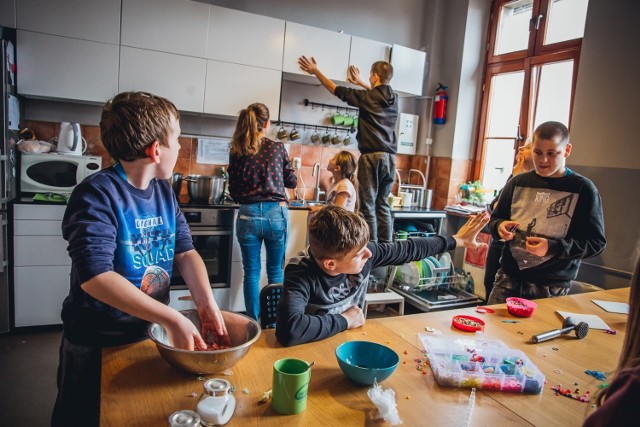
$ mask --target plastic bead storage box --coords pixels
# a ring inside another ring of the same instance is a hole
[[[542,392],[545,379],[544,375],[525,355],[522,351],[511,349],[499,340],[484,340],[480,333],[474,338],[469,338],[454,336],[436,336],[420,333],[419,336],[426,352],[432,370],[439,386],[468,388],[532,394],[538,394]]]

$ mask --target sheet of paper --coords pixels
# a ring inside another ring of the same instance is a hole
[[[560,311],[555,311],[564,319],[569,316],[573,318],[575,324],[582,322],[588,323],[590,329],[594,329],[609,330],[609,326],[597,315],[591,315],[575,313]]]
[[[629,304],[627,303],[598,300],[592,300],[592,302],[599,306],[603,309],[608,312],[615,313],[629,314]]]

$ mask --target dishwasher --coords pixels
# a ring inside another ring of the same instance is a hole
[[[463,272],[457,271],[454,267],[451,255],[447,252],[430,259],[428,265],[429,274],[422,274],[418,267],[412,268],[411,263],[400,266],[389,268],[386,284],[386,288],[404,296],[406,302],[425,312],[475,306],[481,303],[482,299],[473,293],[464,289],[468,276]],[[414,224],[418,224],[419,231],[409,232],[398,231],[394,220],[394,227],[397,231],[393,234],[396,239],[427,237],[440,234],[442,227],[442,222],[435,212],[432,211],[425,215],[413,213],[409,215],[395,214],[395,219],[412,218]],[[425,225],[424,229],[420,231],[420,224]]]

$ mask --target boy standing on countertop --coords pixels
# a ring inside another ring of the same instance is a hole
[[[302,56],[298,61],[302,70],[315,75],[329,92],[348,104],[359,109],[358,132],[356,137],[360,154],[357,172],[359,209],[370,227],[370,241],[391,242],[393,234],[393,220],[388,200],[395,178],[397,144],[395,130],[398,114],[398,96],[393,91],[389,83],[393,76],[393,67],[387,61],[377,61],[372,65],[368,84],[361,78],[359,69],[354,65],[348,67],[348,81],[365,89],[354,89],[344,86],[338,86],[320,71],[314,58]]]

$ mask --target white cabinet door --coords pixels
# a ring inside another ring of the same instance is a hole
[[[214,6],[210,6],[210,13],[207,58],[210,59],[278,70],[282,70],[283,47],[284,41],[285,21],[277,19],[235,10]]]
[[[41,266],[52,266],[71,265],[71,260],[66,249],[68,245],[61,235],[56,236],[14,236],[14,267]]]
[[[67,0],[63,1],[41,0],[17,0],[17,28],[42,33],[113,44],[118,44],[120,39],[120,10],[121,0]],[[20,70],[20,79],[24,70]],[[18,51],[21,56],[22,51]]]
[[[0,26],[11,28],[16,28],[15,7],[15,0],[0,0]]]
[[[275,121],[279,116],[279,111],[281,80],[281,71],[274,70],[230,63],[207,60],[206,87],[204,106],[204,113],[232,116],[237,116],[240,110],[255,102],[261,102],[269,108],[271,119]]]
[[[21,95],[86,101],[103,103],[118,92],[118,45],[107,44],[18,30],[17,35],[17,66],[19,70],[18,91]]]
[[[122,8],[122,45],[203,58],[205,57],[207,46],[207,37],[209,13],[209,5],[205,3],[186,0],[124,0]]]
[[[289,212],[289,231],[285,259],[286,264],[289,260],[307,247],[307,224],[309,211],[305,209],[303,210],[295,210],[291,209]]]
[[[121,51],[120,82],[119,91],[138,90],[147,91],[167,98],[173,102],[179,110],[202,113],[204,100],[206,60],[199,58],[133,48],[122,46]]]
[[[391,46],[388,44],[358,37],[352,36],[351,41],[351,45],[349,65],[354,65],[359,68],[362,78],[367,82],[372,64],[378,61],[389,61],[390,52]]]
[[[426,53],[422,51],[412,49],[395,44],[392,46],[391,59],[391,63],[394,69],[394,75],[391,81],[391,85],[394,91],[410,95],[422,95],[423,82],[426,57]]]
[[[70,274],[71,266],[42,266],[14,267],[14,310],[16,327],[45,325],[62,324],[60,315],[63,301],[69,293],[70,283]]]
[[[177,310],[184,310],[195,309],[196,305],[190,297],[191,295],[189,290],[170,290],[170,301],[169,306]],[[212,290],[213,296],[219,308],[223,310],[229,310],[236,311],[229,308],[229,301],[230,288],[216,288]],[[182,297],[187,297],[183,299],[179,299]]]
[[[318,63],[319,69],[331,80],[346,81],[349,61],[350,41],[351,36],[345,34],[290,22],[286,22],[283,67],[283,71],[288,73],[307,76],[317,82],[316,76],[310,76],[299,68],[298,58],[303,55],[307,57],[314,57]],[[305,79],[305,81],[313,81]]]
[[[14,210],[14,220],[35,220],[56,221],[61,222],[67,205],[45,205],[23,204],[14,204],[13,208]],[[34,234],[27,230],[23,233],[15,229],[14,231],[14,235],[27,235]],[[62,234],[59,229],[57,234]]]

